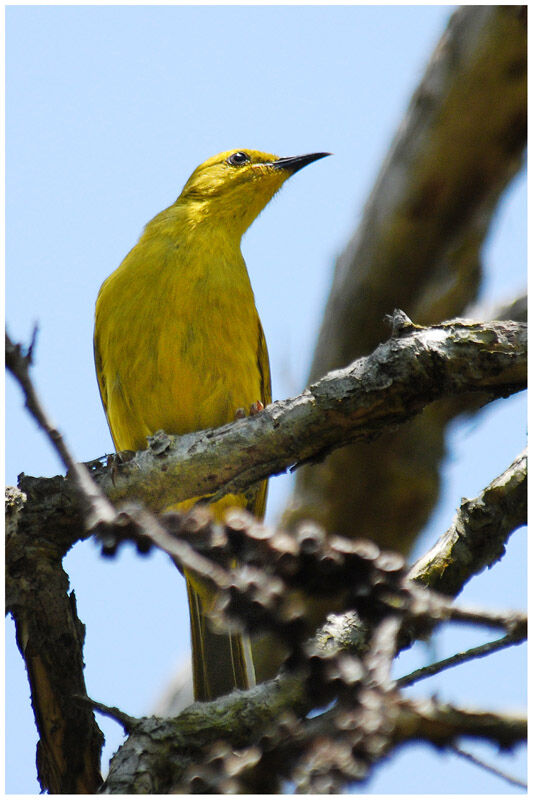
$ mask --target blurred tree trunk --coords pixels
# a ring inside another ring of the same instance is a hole
[[[384,317],[400,307],[418,324],[432,324],[458,315],[476,298],[481,278],[481,250],[500,197],[521,166],[526,139],[527,111],[527,68],[526,7],[522,6],[469,6],[455,11],[402,121],[367,204],[359,228],[338,259],[308,382],[369,352],[390,335]],[[439,493],[439,466],[443,456],[446,425],[461,407],[441,401],[396,434],[371,443],[354,444],[333,453],[321,464],[307,465],[297,471],[294,493],[284,520],[289,525],[309,516],[341,535],[373,538],[381,547],[407,552],[431,513]]]

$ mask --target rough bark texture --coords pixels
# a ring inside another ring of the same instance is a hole
[[[206,746],[221,741],[231,743],[228,747],[219,746],[219,753],[211,757],[214,762],[225,756],[238,763],[248,758],[253,766],[259,754],[259,748],[250,747],[243,753],[231,753],[231,748],[244,748],[252,741],[257,741],[275,718],[272,714],[272,697],[278,698],[282,693],[276,684],[264,684],[251,696],[249,692],[239,698],[232,695],[201,707],[195,705],[174,719],[146,718],[139,721],[131,736],[112,761],[109,774],[103,788],[103,793],[116,794],[167,793],[173,791],[189,793],[196,788],[193,781],[189,792],[183,785],[184,776],[192,765],[206,763]],[[416,701],[390,697],[387,710],[388,740],[384,742],[381,755],[411,741],[422,740],[441,746],[451,743],[460,735],[493,742],[507,749],[527,737],[527,721],[524,715],[462,708],[428,699]],[[300,710],[310,704],[301,697],[301,686],[293,682],[293,697],[286,690],[282,703],[277,704],[276,713],[280,714],[290,708]],[[293,741],[287,745],[288,754],[299,745],[304,749],[305,741]],[[378,725],[378,710],[374,708],[373,719],[368,721],[368,727]],[[221,775],[220,790],[225,789]]]
[[[244,747],[257,738],[258,732],[288,708],[304,714],[307,704],[300,681],[294,678],[285,678],[245,692],[235,692],[224,698],[207,703],[196,703],[174,719],[151,717],[139,720],[128,740],[119,750],[113,759],[109,774],[103,788],[103,793],[167,793],[181,778],[186,768],[194,762],[206,747],[219,740],[230,738],[236,747]],[[165,756],[168,763],[164,767]]]
[[[309,380],[371,351],[385,335],[384,316],[399,306],[418,322],[428,324],[460,314],[477,295],[481,272],[480,251],[500,195],[521,166],[526,137],[527,101],[526,72],[527,63],[525,6],[468,6],[455,11],[395,137],[369,200],[357,232],[339,257]],[[458,409],[445,405],[431,408],[394,436],[375,443],[361,442],[335,452],[323,464],[306,466],[298,472],[294,494],[284,521],[288,523],[307,516],[344,535],[371,537],[380,545],[407,552],[429,515],[439,492],[439,465],[444,453],[444,427]]]
[[[83,646],[85,630],[77,615],[74,592],[69,593],[69,580],[60,563],[66,550],[52,526],[39,530],[39,520],[34,518],[28,526],[25,508],[32,517],[31,504],[23,493],[10,489],[7,506],[6,569],[6,609],[15,619],[17,643],[25,662],[31,690],[31,700],[39,736],[37,755],[38,778],[43,789],[51,793],[94,793],[101,783],[100,760],[103,737],[91,709],[79,707],[72,697],[86,694],[83,672]],[[54,499],[41,496],[38,501],[50,512]],[[76,538],[76,532],[71,532],[70,538]]]
[[[465,580],[501,559],[505,552],[505,545],[510,533],[527,522],[527,453],[518,456],[508,469],[488,485],[478,497],[469,500],[464,499],[451,526],[427,553],[414,564],[410,573],[410,577],[428,587],[447,595],[456,596],[465,584]]]
[[[527,376],[527,335],[524,323],[503,322],[481,323],[459,320],[430,328],[415,327],[400,311],[394,318],[395,330],[391,339],[376,349],[374,353],[326,376],[297,397],[271,404],[260,414],[217,429],[176,437],[164,434],[153,436],[148,450],[127,454],[125,462],[104,466],[98,461],[88,465],[100,486],[113,502],[137,499],[156,512],[184,499],[210,493],[243,491],[255,482],[306,461],[319,459],[334,448],[356,439],[371,440],[411,418],[431,402],[444,396],[459,396],[481,391],[488,398],[502,397],[525,388]],[[85,534],[72,485],[68,478],[36,478],[22,476],[19,487],[29,496],[19,516],[26,526],[36,525],[37,530],[54,530],[58,541],[66,549]]]

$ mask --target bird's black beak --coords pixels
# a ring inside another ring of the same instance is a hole
[[[283,169],[293,174],[304,167],[313,162],[324,157],[332,155],[331,153],[323,152],[315,153],[292,157],[281,158],[273,162],[272,161],[272,166],[277,169]]]

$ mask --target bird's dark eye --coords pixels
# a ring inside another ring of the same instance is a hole
[[[227,163],[234,166],[239,166],[250,161],[250,157],[244,152],[239,151],[234,153],[227,158]]]

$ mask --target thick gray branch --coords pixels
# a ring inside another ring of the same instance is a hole
[[[256,738],[257,734],[272,720],[277,719],[288,707],[301,714],[309,708],[302,682],[294,677],[283,677],[244,692],[236,692],[208,703],[195,703],[174,719],[151,717],[141,719],[131,735],[112,760],[108,776],[103,788],[103,793],[117,794],[169,792],[169,774],[161,774],[159,767],[162,751],[172,758],[172,781],[178,781],[187,767],[201,756],[206,746],[221,739],[230,740],[235,747],[244,747]]]
[[[180,780],[191,764],[204,762],[207,745],[222,740],[229,743],[231,749],[245,748],[258,741],[271,724],[290,709],[300,715],[313,706],[302,691],[303,683],[296,678],[284,677],[243,693],[235,693],[207,704],[195,704],[174,719],[148,718],[140,719],[134,731],[112,760],[108,776],[103,789],[103,793],[165,793]],[[465,709],[431,700],[408,700],[392,694],[388,696],[387,717],[392,723],[385,752],[414,739],[441,745],[449,744],[457,737],[466,736],[494,742],[507,748],[527,738],[527,720],[524,715]],[[161,769],[162,752],[171,760],[172,770]],[[287,740],[286,746],[290,754],[295,743]],[[315,732],[318,736],[321,721],[317,719]]]
[[[332,449],[354,439],[370,439],[410,418],[435,399],[475,391],[486,391],[497,397],[521,390],[526,386],[526,328],[521,324],[496,322],[484,324],[465,321],[457,321],[425,329],[416,327],[399,315],[400,335],[379,346],[371,356],[360,359],[345,369],[330,373],[297,397],[274,403],[255,417],[203,433],[157,440],[157,449],[140,452],[114,474],[108,471],[102,481],[103,488],[113,501],[134,495],[156,511],[183,499],[216,491],[242,491],[252,483],[308,460],[319,459]]]
[[[134,454],[124,463],[105,467],[93,461],[93,475],[112,502],[136,497],[156,512],[184,499],[216,492],[243,491],[256,481],[308,460],[319,459],[331,450],[353,440],[369,440],[411,418],[435,399],[478,391],[488,393],[487,397],[501,397],[523,389],[526,384],[526,325],[512,322],[479,323],[459,320],[428,328],[416,327],[399,312],[395,318],[395,335],[371,355],[326,376],[297,397],[271,404],[260,414],[216,429],[175,437],[163,435],[153,437],[149,450]],[[66,549],[84,533],[81,519],[77,514],[76,497],[68,478],[37,479],[24,477],[20,488],[29,496],[18,517],[19,524],[34,526],[43,533],[50,531],[57,543],[64,535]]]

